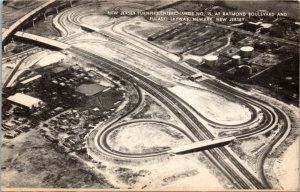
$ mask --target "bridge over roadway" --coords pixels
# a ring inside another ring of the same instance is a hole
[[[18,31],[18,32],[15,33],[14,37],[17,39],[22,39],[24,41],[29,41],[40,44],[45,45],[48,47],[54,48],[56,49],[63,50],[71,47],[70,45],[56,40],[32,34]]]
[[[185,145],[177,147],[174,147],[167,151],[170,154],[184,154],[193,152],[201,150],[209,149],[213,147],[222,146],[231,142],[237,138],[233,137],[228,137],[224,138],[224,137],[222,138],[217,138],[200,141]]]
[[[37,15],[42,11],[46,9],[50,6],[54,4],[57,0],[47,0],[45,3],[31,11],[25,15],[15,22],[8,28],[4,31],[3,30],[2,37],[2,46],[6,45],[8,42],[10,37],[28,20],[33,18]]]

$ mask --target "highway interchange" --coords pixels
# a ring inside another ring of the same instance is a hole
[[[264,162],[269,153],[275,149],[288,135],[291,128],[291,123],[289,117],[279,108],[231,87],[219,81],[208,76],[200,83],[221,94],[227,95],[246,105],[251,111],[253,115],[249,121],[244,123],[229,125],[221,124],[207,118],[196,110],[184,100],[176,95],[167,88],[155,82],[151,79],[130,68],[76,46],[71,45],[66,51],[89,61],[97,67],[104,68],[130,82],[134,85],[139,94],[139,100],[136,106],[124,115],[113,119],[100,129],[95,129],[87,138],[87,144],[92,143],[97,148],[88,145],[90,152],[96,154],[100,152],[119,159],[144,158],[167,154],[164,151],[153,154],[125,154],[111,150],[107,144],[105,139],[108,133],[120,126],[119,122],[134,111],[142,103],[140,89],[144,90],[163,103],[169,110],[173,112],[190,131],[185,133],[192,142],[206,140],[217,137],[201,122],[204,121],[211,125],[221,128],[227,128],[239,130],[227,136],[235,136],[237,139],[250,137],[256,135],[263,134],[277,127],[280,129],[270,144],[261,151],[259,157],[257,165],[257,170],[259,178],[243,164],[231,150],[227,147],[220,147],[202,151],[206,156],[215,166],[219,168],[230,181],[239,189],[268,189],[272,187],[269,183],[265,175],[264,168]],[[125,26],[126,19],[98,27],[100,31],[94,32],[104,35],[117,41],[129,48],[155,60],[162,65],[173,68],[181,73],[185,76],[190,76],[196,73],[195,69],[180,64],[168,57],[166,51],[152,45],[145,41],[132,36],[123,30],[122,25]],[[80,29],[82,15],[76,15],[80,10],[75,7],[67,10],[60,14],[55,19],[57,28],[62,30],[63,37],[58,40],[67,44],[72,40],[88,34]],[[141,9],[142,5],[133,4],[129,6],[126,2],[125,6]],[[258,109],[263,116],[263,118],[259,120]],[[258,125],[250,129],[248,128],[258,122]]]

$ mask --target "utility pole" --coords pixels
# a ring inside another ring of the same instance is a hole
[[[35,29],[35,22],[36,18],[35,18],[32,20],[33,26]]]

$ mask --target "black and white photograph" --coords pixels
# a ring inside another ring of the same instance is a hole
[[[1,190],[5,192],[33,191],[150,191],[261,191],[299,191],[299,97],[300,5],[298,0],[84,0],[2,0],[1,5],[2,42],[1,153]]]

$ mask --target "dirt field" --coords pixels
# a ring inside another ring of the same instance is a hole
[[[299,156],[299,137],[285,153],[283,156],[276,161],[274,167],[274,171],[280,183],[284,190],[295,190],[300,189],[296,186],[299,186],[299,160],[298,162]]]
[[[185,100],[197,110],[207,118],[215,122],[226,124],[237,124],[242,123],[247,121],[251,119],[251,114],[250,110],[241,104],[230,101],[226,98],[208,91],[195,89],[182,86],[176,86],[170,89],[170,90]],[[220,111],[220,106],[222,107]]]
[[[2,156],[1,159],[1,185],[4,187],[20,188],[21,187],[50,188],[56,187],[63,188],[79,188],[83,187],[94,188],[109,188],[113,187],[103,176],[94,174],[89,168],[67,154],[57,150],[54,145],[41,136],[36,129],[24,134],[10,141],[3,139],[1,151]]]
[[[228,180],[216,172],[215,172],[213,168],[211,169],[204,165],[204,161],[208,161],[203,159],[203,154],[197,154],[192,154],[181,156],[180,155],[171,157],[166,160],[157,160],[156,164],[146,166],[146,164],[144,169],[148,170],[151,174],[139,178],[133,188],[140,187],[148,189],[173,190],[204,190],[220,190],[225,189],[222,187],[228,184]],[[211,182],[205,182],[209,180]]]
[[[109,138],[108,143],[110,147],[117,151],[128,153],[138,154],[147,153],[157,152],[170,147],[180,146],[186,144],[190,143],[189,139],[184,136],[181,132],[174,128],[170,126],[158,123],[146,122],[140,123],[134,123],[120,127],[111,132],[108,137]]]
[[[81,18],[80,17],[80,21],[89,25],[99,27],[102,25],[107,23],[116,21],[116,19],[115,18],[111,18],[105,15],[100,15],[92,14],[90,15],[85,16]]]
[[[138,37],[143,39],[147,39],[150,35],[154,34],[166,28],[171,23],[167,23],[164,25],[160,23],[149,22],[144,19],[140,17],[137,17],[135,23],[130,24],[125,27],[124,26],[124,31],[125,31]]]

